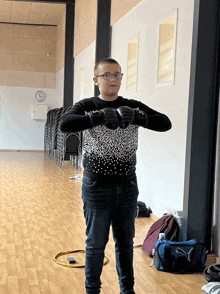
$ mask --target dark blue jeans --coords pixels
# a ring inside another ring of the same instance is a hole
[[[110,225],[112,225],[113,236],[115,243],[116,267],[118,275],[121,293],[128,294],[133,294],[134,281],[133,262],[133,240],[135,233],[135,228],[134,224],[137,211],[137,203],[138,191],[136,175],[129,176],[107,177],[101,178],[94,174],[85,171],[83,176],[82,193],[82,197],[84,205],[84,213],[87,227],[86,232],[87,238],[85,271],[86,279],[85,285],[87,294],[100,294],[101,284],[100,276],[102,271],[105,247],[108,241]]]

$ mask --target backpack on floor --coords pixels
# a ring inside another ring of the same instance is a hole
[[[152,212],[152,211],[149,207],[147,208],[145,203],[140,201],[137,201],[137,213],[136,217],[138,218],[139,217],[150,217],[150,215]]]
[[[186,273],[203,272],[205,268],[205,263],[207,258],[207,254],[206,249],[203,243],[199,241],[193,239],[188,241],[178,242],[169,241],[164,238],[157,240],[155,247],[155,251],[153,261],[153,263],[158,271],[172,272],[182,274]]]
[[[165,233],[165,237],[169,240],[173,240],[177,241],[178,239],[179,232],[179,228],[178,224],[176,220],[172,214],[168,215],[165,215],[159,219],[154,223],[152,225],[149,230],[145,239],[142,246],[142,251],[148,255],[148,256],[153,257],[152,254],[152,250],[154,249],[160,233]]]

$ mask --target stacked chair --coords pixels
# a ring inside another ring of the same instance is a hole
[[[61,108],[57,108],[49,110],[47,114],[47,119],[45,124],[44,133],[44,150],[45,156],[54,161],[61,167],[64,169],[65,161],[70,160],[73,165],[81,170],[82,160],[82,132],[66,134],[62,133],[59,128],[59,124],[62,117],[67,111],[71,109],[71,107],[66,108],[62,107]]]

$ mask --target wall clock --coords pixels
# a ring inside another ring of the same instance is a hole
[[[42,91],[37,91],[35,94],[35,98],[38,102],[42,102],[46,100],[46,93]]]

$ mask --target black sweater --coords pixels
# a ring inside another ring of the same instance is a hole
[[[107,101],[103,100],[98,97],[87,98],[79,101],[62,117],[60,124],[60,130],[65,133],[69,133],[83,131],[84,144],[83,149],[83,163],[84,169],[102,175],[127,175],[135,172],[136,166],[136,152],[138,145],[138,130],[139,126],[131,124],[125,129],[118,128],[114,130],[109,129],[103,125],[91,128],[89,119],[86,113],[95,110],[99,110],[108,107],[117,109],[118,107],[126,105],[131,108],[144,111],[148,117],[148,122],[146,128],[155,131],[163,132],[171,129],[171,123],[168,117],[150,108],[144,104],[138,101],[124,98],[120,96],[114,101]]]

